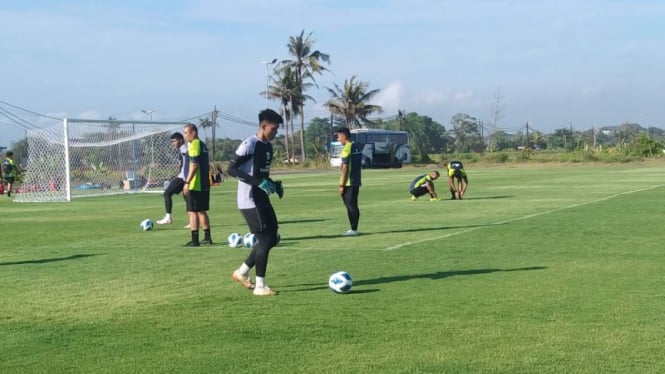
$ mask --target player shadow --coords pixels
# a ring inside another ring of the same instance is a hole
[[[495,199],[512,198],[515,196],[511,195],[499,195],[495,196],[491,196],[471,197],[465,197],[461,200],[476,200]]]
[[[462,270],[452,271],[442,271],[434,273],[416,274],[407,275],[391,276],[369,279],[360,279],[352,281],[354,287],[348,294],[372,293],[380,290],[378,289],[356,289],[359,287],[388,283],[406,281],[416,279],[423,279],[438,280],[455,276],[468,276],[486,274],[498,272],[530,271],[537,270],[544,270],[548,267],[540,266],[534,266],[530,267],[505,269],[495,268]],[[306,287],[290,290],[279,291],[281,292],[292,292],[315,291],[329,288],[327,285],[318,283],[314,284],[311,283],[307,284],[301,284],[282,286],[285,287]]]
[[[0,263],[0,266],[14,265],[33,264],[41,264],[55,262],[71,260],[82,258],[90,257],[99,255],[101,254],[75,254],[77,255],[66,256],[68,257],[49,258],[33,260],[29,260],[10,262],[4,262]]]
[[[404,281],[415,279],[426,279],[437,280],[457,276],[465,276],[486,274],[498,272],[530,271],[537,270],[544,270],[548,267],[540,266],[534,266],[530,267],[516,268],[507,269],[493,268],[450,271],[442,271],[434,273],[418,274],[404,275],[383,277],[371,279],[361,279],[354,282],[354,286],[371,285]]]
[[[415,232],[432,231],[456,229],[464,229],[481,227],[495,226],[509,224],[504,222],[505,223],[497,223],[474,225],[452,226],[442,226],[418,228],[411,228],[385,231],[365,232],[360,231],[357,236],[344,237],[341,233],[337,234],[327,234],[306,236],[282,238],[282,242],[287,242],[291,243],[295,241],[317,239],[348,238],[368,236],[377,234],[400,233]]]
[[[320,222],[327,221],[330,219],[321,218],[323,219],[309,219],[293,220],[279,221],[278,223],[279,225],[286,224],[298,223],[315,222]]]

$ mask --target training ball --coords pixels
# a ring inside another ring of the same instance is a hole
[[[352,287],[352,278],[347,272],[343,271],[339,271],[332,274],[329,278],[328,284],[331,290],[337,293],[346,293],[350,291]]]
[[[249,248],[251,248],[258,243],[258,238],[252,233],[248,233],[244,235],[242,243],[243,243],[244,247]]]
[[[236,248],[241,247],[243,243],[243,238],[237,233],[232,233],[228,236],[227,240],[229,247]]]
[[[142,231],[149,231],[153,229],[153,221],[149,219],[144,219],[144,220],[140,222],[140,227]]]

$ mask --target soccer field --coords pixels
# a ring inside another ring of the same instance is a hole
[[[361,218],[358,237],[340,237],[349,228],[345,210],[337,191],[338,171],[275,174],[285,184],[285,199],[272,198],[280,223],[281,243],[271,253],[266,282],[280,294],[275,297],[256,297],[229,279],[232,271],[243,261],[249,250],[227,247],[226,236],[232,232],[243,234],[248,230],[235,205],[235,179],[213,188],[210,215],[214,245],[194,249],[180,247],[189,240],[182,198],[174,197],[175,224],[143,233],[138,226],[143,218],[159,219],[163,214],[162,195],[148,194],[79,199],[69,203],[13,204],[0,195],[0,218],[3,241],[0,245],[0,373],[453,373],[476,372],[557,373],[665,373],[665,249],[665,231],[661,228],[665,198],[665,163],[644,164],[468,167],[470,186],[464,201],[410,201],[407,187],[413,177],[429,169],[365,170],[360,195]],[[329,274],[345,269],[355,282],[350,294],[336,295],[326,287]],[[435,183],[442,198],[448,197],[444,177]]]

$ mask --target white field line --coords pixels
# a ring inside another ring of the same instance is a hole
[[[645,191],[665,186],[665,184],[660,184],[640,189],[622,192],[594,200],[578,203],[571,205],[546,211],[531,214],[507,220],[491,223],[484,226],[479,226],[434,237],[413,241],[406,242],[385,248],[384,251],[392,251],[407,246],[437,240],[467,233],[489,227],[532,218],[561,211],[608,200],[621,196]]]

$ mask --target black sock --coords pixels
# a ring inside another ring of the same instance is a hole
[[[199,230],[192,230],[191,232],[191,236],[192,240],[191,240],[193,244],[199,244]]]
[[[210,228],[206,228],[208,229],[204,229],[204,240],[206,240],[211,241]]]

